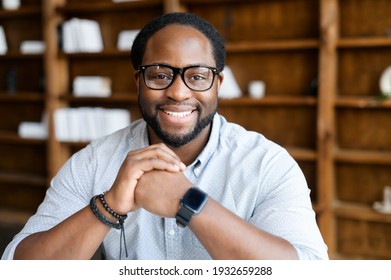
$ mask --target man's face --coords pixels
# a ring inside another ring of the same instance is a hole
[[[204,131],[209,128],[213,117],[217,109],[218,100],[217,95],[218,89],[222,80],[222,75],[216,75],[213,85],[209,90],[201,92],[193,91],[186,86],[179,75],[176,76],[174,81],[168,89],[160,90],[153,90],[146,87],[141,73],[137,73],[135,77],[138,86],[139,96],[138,101],[141,113],[144,119],[152,129],[152,133],[169,146],[175,147],[179,147],[194,139]],[[148,41],[143,61],[143,65],[155,64],[163,64],[179,68],[195,65],[209,66],[213,67],[217,66],[212,54],[212,49],[208,40],[202,33],[195,29],[187,26],[177,25],[170,25],[155,33]]]

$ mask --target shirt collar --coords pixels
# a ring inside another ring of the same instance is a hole
[[[219,140],[219,134],[221,123],[220,116],[216,113],[214,116],[212,123],[212,127],[210,135],[207,144],[193,163],[189,166],[196,177],[199,177],[205,167],[217,148]]]

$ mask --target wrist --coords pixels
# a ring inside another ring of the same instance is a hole
[[[118,199],[115,198],[117,197],[113,191],[109,190],[109,191],[102,193],[104,194],[104,198],[106,202],[114,212],[119,214],[120,215],[125,215],[129,212],[132,210],[128,210],[129,206],[127,205],[130,204],[125,202],[122,198]]]

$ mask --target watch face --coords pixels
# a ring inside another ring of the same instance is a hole
[[[184,196],[182,200],[182,204],[185,205],[192,210],[196,212],[198,212],[198,210],[202,209],[202,206],[206,203],[207,197],[207,195],[201,191],[194,189],[194,190],[188,193]]]

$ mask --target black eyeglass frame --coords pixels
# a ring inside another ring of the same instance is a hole
[[[194,91],[201,92],[207,91],[211,89],[214,83],[215,77],[217,75],[220,73],[217,68],[208,66],[200,65],[193,65],[181,68],[179,68],[164,64],[150,64],[146,65],[139,65],[138,70],[138,71],[142,73],[144,83],[147,88],[154,90],[164,90],[168,88],[172,85],[175,80],[177,76],[177,74],[179,74],[183,82],[189,89]],[[152,87],[148,86],[145,80],[145,70],[150,67],[154,66],[164,67],[168,68],[172,70],[174,75],[172,80],[171,81],[166,87],[157,89]],[[192,68],[198,68],[196,67],[201,67],[206,68],[212,71],[213,77],[210,85],[208,88],[201,90],[194,89],[192,88],[186,83],[184,75],[185,71]]]

